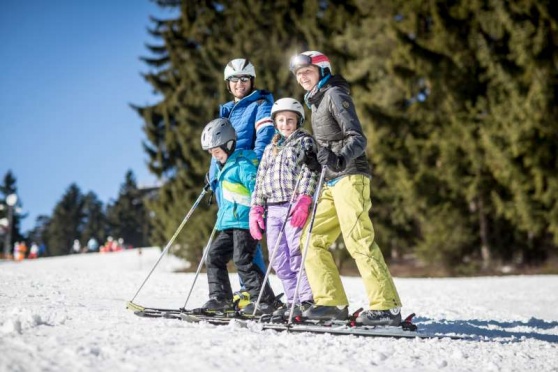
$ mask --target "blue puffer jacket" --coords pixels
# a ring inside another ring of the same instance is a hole
[[[272,106],[274,102],[273,96],[270,92],[263,90],[255,90],[250,94],[237,102],[233,101],[228,102],[220,106],[220,117],[229,119],[237,134],[236,150],[254,150],[259,161],[260,160],[266,147],[271,141],[275,131],[270,115]],[[217,170],[217,162],[212,158],[210,165],[209,176],[211,188],[216,195],[218,205],[220,205],[220,195],[216,178]]]
[[[270,143],[275,131],[271,117],[271,109],[274,102],[273,96],[270,92],[263,90],[255,90],[250,94],[237,102],[231,101],[220,106],[220,117],[227,118],[230,120],[237,134],[237,142],[236,149],[241,149],[254,150],[258,158],[261,159],[266,146]]]
[[[219,186],[217,190],[219,202],[219,207],[217,217],[216,230],[221,231],[232,228],[239,229],[249,229],[249,214],[251,202],[251,195],[254,189],[256,181],[257,168],[259,162],[253,150],[236,150],[227,160],[223,167],[217,174],[217,179]]]

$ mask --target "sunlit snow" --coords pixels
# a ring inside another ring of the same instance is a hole
[[[415,322],[423,331],[464,336],[467,340],[454,340],[447,338],[423,339],[400,339],[284,333],[261,329],[256,323],[245,328],[235,322],[225,326],[186,323],[177,320],[139,318],[126,308],[126,302],[132,299],[160,255],[159,249],[134,250],[103,254],[84,254],[19,262],[0,262],[0,371],[306,371],[558,371],[558,276],[521,276],[431,279],[394,278],[404,304],[403,314],[416,313]],[[172,256],[165,256],[134,300],[144,306],[179,308],[183,306],[194,279],[194,274],[174,272],[185,264]],[[363,286],[359,278],[343,277],[352,312],[366,304]],[[201,273],[186,307],[199,307],[207,298],[206,275]],[[280,283],[274,275],[269,278],[276,293],[282,293]],[[238,283],[237,275],[232,274],[231,283]]]

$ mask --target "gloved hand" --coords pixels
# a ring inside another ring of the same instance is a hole
[[[297,200],[292,210],[290,223],[294,227],[302,228],[305,224],[309,214],[309,208],[312,202],[312,198],[307,195],[300,195]]]
[[[249,215],[249,222],[250,232],[252,236],[255,240],[262,240],[262,233],[265,229],[265,224],[263,216],[264,214],[264,207],[257,205],[251,207]]]
[[[206,191],[210,190],[211,187],[210,182],[209,172],[207,172],[205,176],[204,181],[205,183],[204,188]]]
[[[329,149],[322,146],[318,152],[317,157],[318,162],[323,166],[328,166],[332,171],[338,172],[344,170],[346,166],[345,160],[342,156],[338,156]]]
[[[321,166],[319,162],[318,161],[316,153],[312,150],[310,149],[306,149],[304,155],[305,153],[303,162],[306,164],[308,169],[313,172],[321,172]]]

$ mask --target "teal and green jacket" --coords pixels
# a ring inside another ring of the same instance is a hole
[[[249,229],[249,214],[251,203],[251,196],[255,186],[258,163],[258,159],[255,152],[251,150],[236,150],[227,160],[223,167],[218,172],[216,178],[219,185],[217,189],[219,204],[219,209],[217,215],[217,219],[216,230],[221,231],[228,229]]]

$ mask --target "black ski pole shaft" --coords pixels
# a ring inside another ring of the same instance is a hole
[[[194,277],[194,282],[193,282],[189,292],[188,293],[188,297],[186,297],[186,302],[184,302],[184,307],[182,308],[186,309],[186,305],[187,305],[195,285],[204,263],[207,257],[207,255],[211,246],[211,242],[213,241],[213,236],[215,236],[215,232],[217,231],[217,225],[215,225],[207,243],[204,250],[203,251],[202,257],[199,264],[198,265],[198,269],[196,270],[196,274]]]
[[[217,225],[215,225],[208,241],[204,250],[195,275],[193,282],[191,286],[185,302],[183,308],[186,309],[187,304],[189,300],[194,287],[208,254],[212,241],[217,230]]]
[[[297,279],[294,296],[294,299],[297,299],[299,294],[299,288],[303,271],[304,271],[304,265],[308,251],[308,247],[314,223],[317,207],[321,192],[325,177],[327,166],[323,165],[319,181],[314,195],[314,199],[311,218],[309,223],[303,255]],[[289,325],[292,323],[292,319],[294,312],[295,304],[294,300],[289,313],[289,316],[287,324]]]
[[[129,302],[133,302],[137,296],[160,262],[164,255],[165,255],[172,245],[182,229],[191,216],[194,211],[198,206],[206,193],[207,193],[209,185],[206,185],[203,189],[201,193],[184,218],[182,222],[177,229],[165,247],[158,259],[145,279],[133,297]]]

